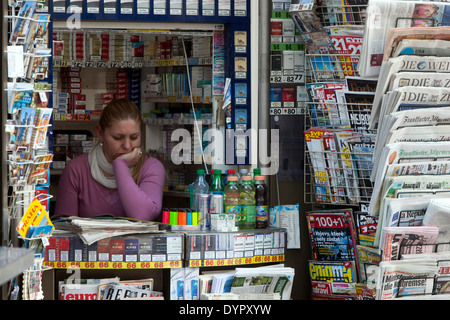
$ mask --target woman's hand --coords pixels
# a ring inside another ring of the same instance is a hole
[[[131,152],[120,156],[118,158],[124,159],[128,162],[128,166],[131,167],[135,166],[142,155],[142,151],[141,148],[134,148]]]

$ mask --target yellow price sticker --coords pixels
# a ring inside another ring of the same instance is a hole
[[[49,261],[45,261],[43,265],[57,269],[66,269],[70,268],[89,269],[126,269],[130,270],[137,269],[157,269],[178,268],[182,268],[182,261],[172,261],[150,262],[113,262],[109,261],[99,262],[69,262],[57,261],[53,262]]]
[[[189,260],[189,267],[218,267],[225,266],[244,265],[261,263],[280,262],[285,260],[284,253],[279,255],[269,255],[249,257],[237,258],[216,259],[196,260]]]

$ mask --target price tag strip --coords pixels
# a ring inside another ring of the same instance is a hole
[[[66,269],[70,268],[87,269],[125,269],[129,270],[136,269],[157,269],[180,268],[183,266],[182,261],[172,261],[150,262],[113,262],[109,261],[101,262],[74,262],[52,261],[44,261],[44,265],[56,269]]]
[[[270,115],[277,115],[281,116],[282,115],[304,115],[305,113],[305,108],[289,108],[284,107],[280,108],[270,108]]]
[[[189,260],[189,267],[214,267],[242,265],[256,264],[260,263],[281,262],[285,260],[285,254],[280,254],[278,255],[267,255],[250,257],[236,258],[215,259],[195,260]]]

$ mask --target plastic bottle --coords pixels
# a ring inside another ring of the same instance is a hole
[[[224,190],[225,195],[224,200],[224,213],[236,214],[236,220],[240,219],[239,218],[240,210],[240,187],[238,183],[238,179],[237,176],[228,176],[227,179],[228,180]]]
[[[224,188],[225,187],[226,187],[228,181],[228,177],[230,176],[234,176],[235,174],[235,170],[233,169],[230,169],[226,170],[226,175],[223,179]]]
[[[269,211],[268,206],[269,202],[268,197],[268,188],[265,182],[265,177],[260,175],[256,175],[254,179],[255,179],[255,191],[256,213],[256,229],[263,229],[268,227]]]
[[[222,172],[220,169],[215,169],[214,172],[214,176],[211,185],[209,189],[209,193],[212,194],[224,194],[224,187],[221,176]]]
[[[251,176],[242,176],[242,182],[240,195],[241,207],[241,219],[237,220],[237,224],[240,230],[255,229],[256,225],[256,216],[255,193],[255,188],[253,184]]]
[[[191,204],[191,209],[197,210],[198,208],[198,195],[201,194],[209,194],[209,186],[205,179],[205,171],[201,169],[200,169],[198,170],[197,171],[197,177],[192,186],[193,192],[193,196]]]
[[[242,178],[243,176],[247,176],[248,174],[248,169],[240,169],[239,174],[239,184],[242,184]]]
[[[260,176],[261,174],[261,169],[259,168],[254,168],[253,171],[253,182],[255,182],[255,178],[256,176]]]

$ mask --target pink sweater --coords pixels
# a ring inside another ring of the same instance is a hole
[[[118,187],[112,194],[110,190],[93,179],[88,162],[88,154],[84,154],[68,162],[59,182],[55,211],[55,215],[68,215],[84,217],[91,217],[104,214],[108,214],[120,217],[127,217],[149,221],[155,220],[161,211],[165,173],[163,165],[156,159],[150,157],[144,164],[141,173],[141,178],[139,186],[133,180],[128,170],[127,160],[117,159],[112,162]]]

